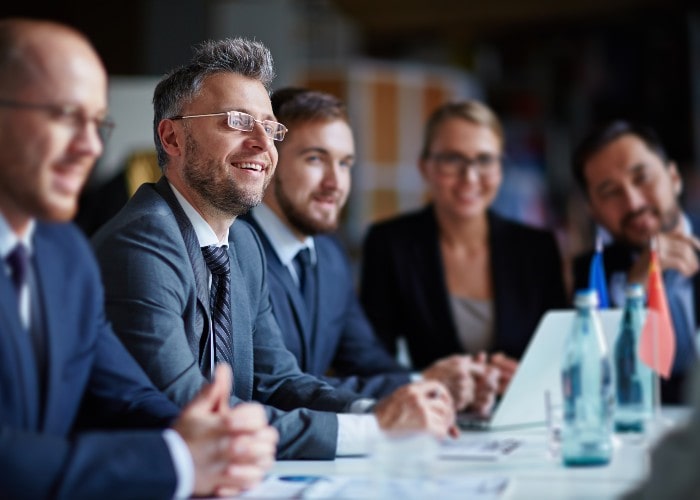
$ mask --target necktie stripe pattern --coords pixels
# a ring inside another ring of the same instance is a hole
[[[215,363],[225,362],[232,366],[232,341],[230,295],[230,263],[227,248],[212,245],[202,248],[203,256],[212,274],[212,281],[210,301],[214,337]]]

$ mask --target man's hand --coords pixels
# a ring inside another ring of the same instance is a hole
[[[684,276],[690,277],[697,273],[700,268],[697,253],[700,249],[700,241],[693,236],[675,232],[666,232],[657,234],[657,253],[662,270],[675,269]],[[650,260],[650,251],[648,248],[643,251],[630,269],[628,275],[628,282],[645,285],[647,280]]]
[[[492,355],[490,359],[490,366],[496,369],[499,374],[497,391],[499,396],[503,395],[518,367],[518,363],[515,359],[511,358],[500,352],[499,352]]]
[[[260,405],[253,403],[241,404],[232,409],[228,404],[231,392],[231,371],[229,365],[218,365],[213,383],[205,387],[183,411],[173,427],[181,436],[189,448],[195,468],[194,495],[234,495],[257,484],[273,464],[278,436],[276,430],[268,425],[265,413]]]
[[[450,436],[456,437],[458,433],[455,423],[455,414],[453,402],[448,390],[441,383],[433,381],[422,381],[402,386],[393,393],[378,402],[374,411],[380,426],[384,431],[395,432],[401,432],[422,431],[427,432],[441,439]]]
[[[454,403],[455,409],[458,411],[462,410],[474,402],[475,398],[476,386],[474,375],[483,372],[482,367],[474,364],[470,356],[464,355],[454,355],[438,360],[421,373],[424,380],[434,380],[442,383],[449,391]]]

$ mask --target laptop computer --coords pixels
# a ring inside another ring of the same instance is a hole
[[[545,425],[545,392],[549,391],[552,404],[559,406],[562,402],[561,373],[561,362],[564,352],[564,343],[571,330],[575,314],[575,309],[549,311],[542,317],[513,377],[506,391],[489,419],[477,419],[468,414],[458,414],[458,424],[462,429],[505,430],[522,427]],[[599,310],[602,326],[610,351],[617,336],[622,313],[622,309]]]

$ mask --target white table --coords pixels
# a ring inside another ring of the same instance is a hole
[[[509,478],[509,486],[504,498],[523,499],[610,499],[618,497],[642,479],[647,474],[649,459],[649,448],[664,430],[654,431],[645,436],[633,435],[616,435],[613,459],[608,465],[601,467],[568,468],[561,465],[560,460],[551,457],[548,450],[545,428],[535,428],[514,432],[464,432],[462,439],[487,436],[500,438],[515,437],[524,443],[512,453],[494,461],[456,460],[435,459],[428,467],[431,477],[500,476]],[[279,461],[270,472],[280,475],[309,475],[359,477],[377,477],[377,462],[370,457],[340,458],[333,461]],[[680,423],[688,414],[688,409],[681,407],[664,408],[663,414],[667,422]],[[368,492],[367,498],[378,497]]]

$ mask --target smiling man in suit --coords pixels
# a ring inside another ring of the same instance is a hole
[[[356,393],[335,388],[299,370],[295,359],[285,347],[276,321],[271,311],[264,254],[255,232],[237,217],[259,203],[277,165],[277,152],[273,143],[285,139],[286,127],[275,120],[268,92],[274,74],[271,55],[263,44],[240,38],[202,42],[189,62],[166,75],[156,87],[153,98],[155,143],[163,176],[156,184],[143,184],[120,213],[100,229],[93,239],[106,289],[107,314],[120,338],[158,387],[179,405],[185,406],[211,376],[214,362],[231,363],[234,376],[231,404],[254,400],[265,404],[271,424],[279,430],[278,458],[330,459],[338,455],[363,453],[381,430],[422,430],[446,437],[455,422],[450,397],[443,385],[425,382],[403,388],[374,405]],[[371,407],[374,414],[363,414]]]
[[[102,287],[95,259],[81,232],[68,222],[76,212],[78,195],[103,147],[104,134],[112,127],[107,117],[107,75],[98,55],[84,36],[69,27],[52,22],[21,19],[0,20],[0,254],[3,258],[0,285],[0,497],[4,499],[27,498],[182,498],[194,495],[234,494],[258,482],[274,460],[276,436],[259,404],[229,409],[230,370],[220,366],[215,383],[204,390],[181,412],[152,383],[118,340],[105,319]]]
[[[281,327],[285,343],[305,372],[324,378],[334,386],[352,389],[369,397],[381,397],[416,378],[441,381],[450,391],[457,410],[472,406],[485,413],[489,409],[493,394],[484,373],[484,367],[468,356],[456,355],[437,361],[419,374],[413,374],[390,355],[376,336],[359,303],[355,290],[348,256],[332,233],[336,230],[351,188],[351,170],[355,163],[355,145],[344,103],[331,94],[300,88],[283,88],[272,95],[273,113],[291,129],[284,141],[276,144],[279,156],[277,172],[265,194],[264,203],[254,208],[245,218],[258,232],[266,252],[273,311]],[[331,370],[334,376],[326,376]]]

